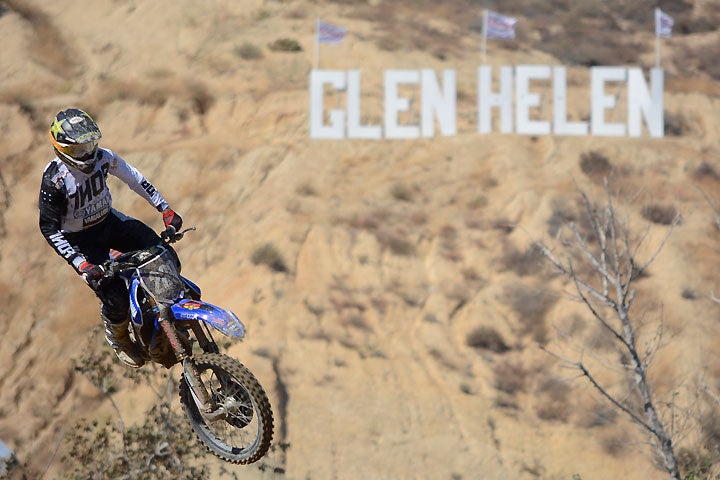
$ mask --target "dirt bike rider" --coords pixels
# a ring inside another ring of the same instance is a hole
[[[102,134],[96,122],[85,112],[79,109],[71,108],[59,112],[52,122],[49,133],[56,156],[44,169],[39,199],[39,227],[47,242],[80,274],[102,302],[101,317],[105,326],[106,340],[121,361],[131,367],[138,368],[144,364],[144,357],[129,335],[129,304],[127,288],[121,279],[115,278],[98,284],[104,273],[101,264],[107,259],[111,248],[121,251],[137,250],[158,244],[161,240],[153,230],[142,222],[127,216],[112,208],[112,198],[106,181],[108,174],[119,178],[160,212],[166,227],[172,226],[178,230],[182,227],[182,218],[170,208],[164,198],[140,172],[111,150],[97,146]]]

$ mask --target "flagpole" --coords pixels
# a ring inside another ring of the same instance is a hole
[[[482,64],[486,64],[486,57],[487,39],[488,17],[488,11],[486,8],[483,13],[483,19],[482,30],[483,34],[482,43]]]
[[[316,18],[315,39],[315,70],[319,69],[319,56],[320,44],[319,40],[320,18],[318,17]]]
[[[661,57],[660,50],[661,46],[660,45],[660,36],[658,30],[658,26],[660,19],[660,10],[657,6],[655,9],[655,64],[656,68],[660,68],[660,55]]]

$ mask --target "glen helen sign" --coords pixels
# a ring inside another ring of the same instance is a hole
[[[531,65],[499,66],[498,89],[493,89],[493,66],[482,65],[477,68],[477,133],[483,134],[491,133],[495,124],[501,133],[513,133],[529,135],[618,136],[641,137],[644,124],[649,137],[664,137],[663,93],[664,75],[661,68],[650,69],[648,83],[642,69],[613,66],[599,66],[589,68],[589,121],[569,121],[567,113],[567,84],[566,66]],[[384,75],[383,125],[362,123],[360,70],[312,70],[310,76],[310,137],[317,139],[409,139],[435,137],[436,122],[441,136],[457,135],[457,86],[455,70],[443,70],[441,83],[433,69],[416,70],[385,70]],[[539,118],[543,99],[537,88],[538,81],[545,82],[552,90],[552,118]],[[325,107],[326,87],[345,94],[345,109]],[[618,96],[607,92],[613,85],[626,89],[626,111],[619,112]],[[401,123],[401,118],[407,118],[413,103],[419,103],[418,124]],[[419,102],[400,94],[409,90],[418,91]],[[610,116],[624,118],[624,122],[608,121]],[[494,124],[493,114],[499,116]]]

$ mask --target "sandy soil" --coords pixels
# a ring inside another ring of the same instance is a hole
[[[569,297],[573,286],[557,276],[529,249],[534,240],[553,241],[555,218],[579,214],[578,188],[602,203],[602,182],[581,170],[581,154],[600,151],[613,166],[618,209],[636,234],[648,236],[638,256],[645,259],[661,242],[668,227],[647,221],[643,208],[677,209],[683,217],[644,279],[637,283],[641,346],[664,333],[650,373],[659,406],[683,421],[678,446],[696,451],[702,439],[701,418],[720,386],[718,305],[710,296],[720,290],[717,278],[720,202],[720,85],[699,74],[667,66],[665,109],[686,123],[682,135],[662,138],[537,137],[475,133],[473,89],[479,34],[460,35],[449,19],[420,12],[417,19],[459,40],[443,62],[430,48],[387,50],[376,39],[372,14],[388,2],[370,1],[365,19],[344,2],[266,1],[129,1],[63,2],[62,7],[31,0],[11,3],[0,19],[4,42],[0,57],[0,247],[0,436],[29,467],[54,478],[62,473],[63,435],[80,417],[112,418],[109,402],[72,366],[87,344],[87,333],[99,323],[97,302],[75,273],[49,248],[36,226],[38,187],[43,168],[53,155],[45,131],[56,111],[74,105],[90,110],[103,130],[105,144],[140,169],[196,231],[178,246],[186,275],[201,286],[206,300],[233,310],[248,323],[248,338],[228,350],[252,369],[268,391],[277,418],[276,443],[290,446],[272,451],[263,463],[279,470],[238,467],[241,478],[334,479],[570,479],[576,473],[584,480],[665,478],[652,460],[644,433],[622,416],[596,420],[607,409],[601,397],[574,371],[537,346],[593,366],[612,393],[628,395],[619,356],[585,310]],[[317,16],[343,25],[350,33],[343,45],[321,47],[322,68],[362,69],[369,118],[380,118],[382,71],[389,68],[456,69],[461,96],[457,136],[407,141],[319,141],[308,138],[308,77],[314,61],[313,25]],[[114,206],[160,229],[161,217],[139,197],[114,180]],[[490,64],[557,63],[550,55],[527,48],[509,49],[492,44]],[[155,400],[148,389],[126,387],[114,395],[126,421],[132,421]],[[587,113],[587,70],[570,68],[569,111],[578,118]],[[282,253],[288,272],[274,272],[249,260],[256,247],[270,242]],[[481,326],[495,330],[510,348],[504,354],[471,347],[469,340]],[[267,45],[281,37],[296,39],[304,49],[297,53],[271,51]],[[682,41],[718,41],[717,33]],[[247,58],[248,45],[257,47],[261,58]],[[664,45],[668,56],[681,40]],[[512,389],[497,378],[519,382]]]

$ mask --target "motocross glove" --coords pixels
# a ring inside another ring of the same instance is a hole
[[[174,227],[176,231],[180,231],[183,222],[181,216],[168,207],[162,213],[163,220],[166,228],[170,226]]]
[[[79,272],[83,278],[86,283],[94,290],[96,290],[98,286],[100,280],[103,276],[104,270],[102,266],[96,265],[86,261],[85,261],[80,264],[79,268]]]

